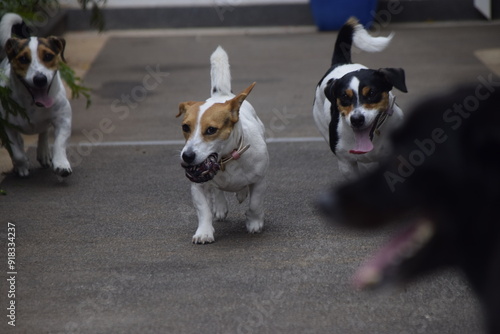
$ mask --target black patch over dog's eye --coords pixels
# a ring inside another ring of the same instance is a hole
[[[54,54],[48,53],[44,53],[43,57],[43,61],[48,62],[52,61],[54,58],[55,57]]]
[[[346,92],[342,92],[339,98],[339,100],[341,105],[345,107],[346,107],[352,104],[352,99]]]
[[[379,91],[375,89],[370,89],[365,96],[368,100],[368,101],[373,102],[378,102],[380,99],[381,95]]]
[[[217,128],[213,127],[212,128],[211,126],[207,128],[205,132],[206,135],[211,135],[215,134],[218,130]]]
[[[183,124],[182,127],[183,132],[189,133],[191,130],[189,125],[185,124]]]
[[[23,55],[18,58],[19,63],[24,64],[29,64],[31,60],[30,59],[30,58],[24,55]]]

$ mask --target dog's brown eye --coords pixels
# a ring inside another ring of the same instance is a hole
[[[182,127],[183,132],[189,133],[190,131],[190,126],[186,124],[183,124]]]
[[[19,63],[24,64],[29,64],[30,62],[30,61],[29,57],[28,57],[24,55],[20,56],[18,59]]]
[[[214,127],[208,127],[205,132],[206,135],[212,135],[216,133],[218,129]]]
[[[43,56],[43,61],[48,62],[52,61],[54,59],[54,55],[50,53],[45,53]]]

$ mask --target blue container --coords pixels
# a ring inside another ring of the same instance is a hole
[[[361,24],[368,28],[372,23],[374,19],[373,14],[375,13],[377,6],[377,0],[310,0],[310,5],[313,17],[319,30],[323,31],[332,30],[338,30],[352,15],[358,18]]]

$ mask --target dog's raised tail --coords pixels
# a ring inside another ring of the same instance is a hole
[[[332,59],[332,65],[348,64],[352,63],[351,56],[351,49],[353,44],[360,49],[367,52],[379,52],[385,49],[389,44],[394,34],[392,33],[386,37],[374,37],[370,35],[359,21],[352,16],[342,27],[339,32],[335,45],[334,52]]]
[[[13,27],[23,25],[23,19],[18,14],[10,13],[6,13],[2,18],[0,22],[0,49],[4,49],[6,43],[9,38],[11,38],[13,31]]]
[[[211,95],[227,95],[231,94],[231,82],[230,67],[227,54],[221,46],[218,46],[216,50],[212,54],[210,59],[211,65]]]

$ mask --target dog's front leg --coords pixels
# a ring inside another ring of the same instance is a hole
[[[55,137],[53,150],[53,154],[52,165],[54,173],[63,177],[69,176],[72,172],[70,164],[67,158],[66,149],[67,144],[71,134],[71,113],[70,113],[64,117],[59,118],[54,124],[55,131],[54,133]]]
[[[258,182],[249,186],[250,194],[249,204],[249,208],[246,214],[246,228],[249,233],[259,233],[262,231],[264,223],[264,209],[263,204],[264,200],[264,196],[267,186],[266,180],[263,179]]]
[[[210,243],[214,242],[214,229],[212,224],[213,216],[211,208],[210,191],[203,185],[193,183],[191,187],[191,191],[192,195],[193,203],[197,212],[198,220],[198,227],[192,239],[192,243],[201,244]]]
[[[37,159],[40,164],[43,168],[49,168],[51,165],[51,155],[48,142],[48,132],[46,131],[47,132],[40,133],[38,138],[37,153]]]
[[[222,221],[223,220],[227,217],[228,211],[227,199],[223,191],[214,188],[212,192],[213,198],[213,214],[216,220]]]
[[[341,173],[345,178],[345,179],[349,181],[354,180],[359,176],[359,172],[357,162],[355,161],[347,161],[339,160],[338,163],[339,169]]]
[[[11,152],[10,153],[15,173],[22,177],[27,177],[29,174],[29,160],[24,151],[24,141],[21,134],[18,132],[6,127],[5,130],[7,134],[10,141]]]

